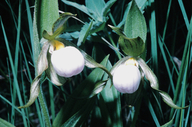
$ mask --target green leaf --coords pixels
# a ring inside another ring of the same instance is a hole
[[[112,25],[107,25],[110,27],[120,36],[118,41],[121,48],[125,54],[135,57],[135,56],[139,56],[140,55],[144,52],[145,48],[145,44],[141,38],[139,37],[134,38],[130,38],[126,37],[126,36],[123,32],[121,28],[110,26]]]
[[[45,30],[49,32],[53,31],[52,30],[52,26],[53,24],[59,17],[58,5],[58,1],[52,1],[40,0],[42,1],[36,0],[35,9],[35,13],[34,26],[37,27],[37,33],[39,36],[39,38],[42,38],[42,32]]]
[[[161,126],[162,127],[172,127],[173,123],[176,113],[177,109],[174,114],[174,115],[170,121]]]
[[[93,21],[93,24],[91,30],[90,29],[90,34],[98,32],[104,29],[105,27],[106,21],[101,22],[96,20],[97,21]]]
[[[49,1],[45,0],[36,0],[35,4],[34,17],[33,26],[34,42],[31,42],[34,48],[33,49],[34,65],[36,69],[35,72],[36,80],[33,82],[32,82],[30,94],[30,98],[29,102],[31,102],[32,103],[40,93],[39,100],[42,111],[41,113],[42,115],[39,115],[39,119],[42,116],[44,121],[43,121],[47,127],[51,126],[50,125],[49,116],[47,112],[47,109],[45,101],[41,98],[43,98],[43,94],[42,91],[39,91],[40,84],[42,83],[45,77],[41,74],[39,74],[39,70],[40,71],[38,67],[36,67],[38,63],[39,62],[37,62],[40,51],[40,44],[39,42],[42,37],[42,32],[45,30],[49,32],[52,32],[52,25],[55,21],[55,20],[59,18],[58,1],[54,0]],[[38,110],[39,109],[38,105],[36,102],[36,106]],[[32,89],[33,87],[38,89]],[[30,103],[28,103],[27,107],[28,105],[29,107]],[[32,97],[31,92],[34,96]],[[40,119],[41,121],[42,124],[42,120]],[[44,69],[40,70],[43,71],[43,70]],[[36,91],[33,91],[34,90]]]
[[[93,19],[89,24],[85,23],[85,24],[82,28],[79,34],[79,38],[77,44],[77,46],[80,46],[82,42],[84,43],[86,39],[89,34],[89,32],[92,26],[93,22]]]
[[[117,27],[122,27],[124,25],[129,11],[132,3],[132,1],[130,2],[129,3],[126,8],[124,12],[123,18],[119,24],[118,23]],[[147,1],[148,0],[139,0],[141,1],[137,0],[136,1],[136,2],[138,6],[141,10],[143,13],[143,10],[145,6],[144,6]]]
[[[91,17],[92,19],[93,17],[92,16],[87,9],[88,8],[83,5],[77,4],[76,2],[72,2],[67,0],[62,0],[64,3],[70,6],[72,6],[80,10]]]
[[[0,119],[0,123],[1,127],[15,127],[15,126],[5,120],[1,118]]]
[[[133,0],[125,22],[124,31],[125,35],[129,38],[135,38],[140,37],[143,41],[144,43],[146,40],[147,32],[147,28],[146,24],[145,19],[142,13],[138,7],[135,1],[136,0]]]
[[[58,114],[55,119],[53,123],[53,127],[58,127],[64,124],[65,123],[70,123],[67,121],[71,120],[69,121],[73,120],[75,123],[75,125],[73,123],[73,126],[79,126],[86,120],[88,115],[92,109],[93,107],[93,105],[91,105],[86,108],[84,108],[83,112],[86,117],[82,117],[82,115],[76,115],[79,112],[81,112],[82,107],[87,106],[90,102],[91,101],[95,102],[96,96],[95,96],[92,98],[87,98],[92,95],[93,91],[97,86],[97,82],[98,82],[102,79],[104,72],[104,71],[98,68],[96,69],[94,69],[88,77],[80,84],[78,86],[73,92],[73,94],[69,97],[67,101]],[[109,56],[107,56],[101,63],[102,66],[106,66],[107,61]],[[74,120],[74,115],[78,116],[77,117],[76,116]],[[71,127],[71,125],[68,126]]]
[[[105,7],[105,3],[104,0],[85,0],[85,3],[88,10],[90,14],[92,14],[95,20],[97,20],[101,22],[103,21],[102,12],[103,8]]]
[[[105,81],[100,81],[95,84],[95,87],[92,92],[90,96],[88,97],[90,98],[101,92],[105,87],[106,83],[108,80],[103,80]]]
[[[118,0],[111,0],[106,3],[104,8],[102,8],[102,12],[100,13],[103,15],[101,15],[103,18],[107,16],[107,14],[110,10],[111,6]]]
[[[81,124],[81,119],[86,118],[87,118],[87,117],[92,109],[92,108],[89,107],[93,107],[95,101],[93,100],[95,99],[89,99],[91,100],[87,101],[88,102],[84,104],[80,110],[76,113],[61,126],[62,127],[75,127],[79,126],[79,123],[81,126],[82,122]]]
[[[33,62],[35,66],[36,66],[38,58],[38,56],[40,52],[40,46],[39,42],[41,37],[38,28],[39,30],[38,26],[39,28],[39,23],[37,19],[38,19],[38,11],[39,13],[38,8],[39,4],[38,6],[39,1],[36,0],[35,3],[34,15],[33,26],[33,35],[34,41],[31,42],[33,55]],[[34,70],[37,72],[37,69]]]
[[[82,11],[88,15],[93,19],[94,19],[92,27],[90,30],[90,31],[89,35],[96,32],[103,30],[105,26],[106,20],[107,22],[107,17],[105,17],[107,12],[112,5],[113,2],[110,2],[106,5],[104,1],[102,0],[96,0],[98,1],[93,0],[89,0],[85,1],[86,5],[86,8],[84,5],[80,5],[76,3],[65,0],[63,0],[64,3],[68,5],[73,6]],[[84,27],[88,29],[87,25],[86,27],[85,25]],[[78,46],[80,42],[81,41],[78,41]]]
[[[102,116],[102,120],[105,124],[106,126],[115,127],[122,127],[123,125],[121,115],[121,108],[120,93],[116,90],[114,86],[111,86],[111,82],[109,79],[105,87],[102,91],[99,97],[99,105],[101,112]],[[111,69],[112,67],[112,66],[109,60],[107,64],[107,69]],[[108,78],[107,74],[104,74],[103,80],[107,79]]]
[[[113,27],[115,26],[107,25],[116,32],[119,36],[123,36],[125,37],[127,36],[123,33],[123,29],[118,27]]]
[[[148,107],[154,121],[157,127],[159,127],[160,126],[159,121],[153,107],[150,101],[151,100],[146,99],[148,102]]]

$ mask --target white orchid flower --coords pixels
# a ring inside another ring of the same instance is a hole
[[[113,75],[113,84],[114,86],[119,92],[124,93],[134,93],[139,87],[139,86],[141,79],[141,74],[138,68],[138,64],[136,60],[132,58],[131,58],[126,61],[126,62],[122,64],[118,67],[117,68],[115,71]]]
[[[71,77],[80,73],[81,73],[84,68],[85,62],[84,58],[80,51],[76,48],[71,46],[62,47],[61,45],[54,44],[56,45],[56,50],[53,51],[51,57],[51,62],[53,66],[54,69],[59,76],[66,77]]]

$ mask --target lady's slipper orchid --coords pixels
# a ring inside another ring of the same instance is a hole
[[[51,59],[51,60],[53,67],[57,74],[63,77],[71,77],[78,74],[84,69],[84,65],[85,63],[84,58],[80,51],[74,47],[70,46],[66,46],[68,47],[61,48],[52,52]]]
[[[119,66],[115,71],[113,77],[113,82],[114,86],[119,92],[124,93],[133,93],[138,89],[141,79],[141,74],[138,68],[138,65],[135,59],[131,58],[129,59],[124,63]]]

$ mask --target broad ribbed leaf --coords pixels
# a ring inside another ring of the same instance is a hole
[[[117,26],[118,27],[122,27],[123,25],[124,24],[125,24],[126,19],[132,3],[133,2],[129,2],[129,3],[126,8],[124,12],[123,19],[121,21]],[[139,0],[141,1],[137,0],[136,1],[136,2],[139,8],[142,12],[143,14],[143,10],[145,6],[147,0]]]
[[[127,38],[136,38],[140,37],[143,41],[145,44],[147,33],[147,28],[146,24],[145,19],[142,13],[137,5],[137,3],[133,0],[125,22],[124,31],[125,34]]]
[[[37,32],[39,36],[39,38],[42,38],[42,32],[45,30],[49,32],[53,31],[52,30],[52,26],[55,21],[59,18],[58,5],[58,1],[54,1],[50,0],[52,1],[40,0],[41,1],[37,0],[36,1],[35,12],[34,27],[38,28],[37,29]]]

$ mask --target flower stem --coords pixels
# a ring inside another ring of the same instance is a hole
[[[38,97],[40,104],[41,108],[42,116],[45,122],[46,127],[51,127],[51,122],[50,124],[48,109],[45,101],[43,96],[42,85],[40,85],[40,92]]]

